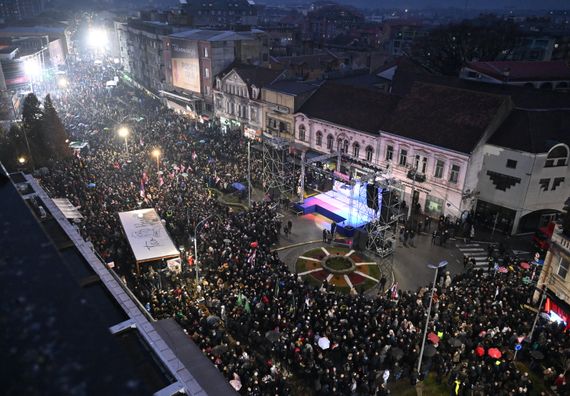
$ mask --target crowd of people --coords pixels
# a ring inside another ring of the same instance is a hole
[[[517,358],[538,365],[531,352],[538,351],[551,363],[570,357],[570,338],[563,327],[540,320],[529,340],[534,314],[520,306],[530,304],[534,286],[522,281],[526,271],[513,266],[507,273],[485,273],[474,270],[454,277],[444,276],[433,291],[429,286],[413,292],[397,290],[375,297],[336,294],[330,285],[317,289],[292,273],[271,248],[282,231],[272,202],[255,202],[249,210],[233,211],[219,203],[213,189],[226,192],[234,182],[244,182],[247,157],[246,142],[240,132],[196,122],[164,107],[160,102],[122,83],[109,91],[104,82],[114,77],[114,69],[77,63],[69,69],[70,88],[54,96],[56,107],[73,140],[89,141],[90,150],[54,164],[41,181],[53,197],[67,197],[86,217],[78,227],[105,261],[114,261],[116,269],[154,318],[174,317],[194,341],[242,395],[289,395],[293,394],[338,395],[387,395],[392,381],[407,379],[421,392],[424,377],[434,371],[437,381],[447,381],[454,395],[530,395],[537,385],[515,363],[512,352],[519,341],[524,345]],[[160,265],[143,268],[141,274],[136,274],[132,252],[122,232],[117,212],[149,207],[157,210],[177,246],[190,247],[190,238],[197,238],[200,261],[200,283],[195,282],[196,262],[185,253],[182,273],[166,273]],[[417,370],[429,301],[433,304],[421,369]],[[119,125],[128,125],[130,132],[127,143],[115,133]],[[570,392],[566,382],[552,380],[553,387],[562,395]],[[563,368],[560,363],[548,375],[556,380]],[[253,181],[261,184],[259,168],[255,168]],[[207,217],[199,234],[195,234],[196,224]],[[150,151],[160,148],[158,165]],[[488,352],[495,347],[500,351],[501,357]]]

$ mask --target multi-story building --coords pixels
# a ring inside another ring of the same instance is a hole
[[[253,139],[261,135],[264,124],[263,119],[263,107],[261,89],[285,77],[287,72],[249,65],[238,65],[231,68],[227,73],[223,73],[216,77],[216,86],[214,90],[215,104],[215,114],[220,120],[223,126],[233,128],[241,128],[246,136]]]
[[[340,35],[346,34],[356,27],[364,23],[364,16],[358,11],[352,7],[335,4],[324,6],[309,12],[307,18],[304,35],[306,37],[319,42],[331,40]]]
[[[0,2],[0,20],[4,20],[6,22],[10,22],[16,20],[20,20],[33,17],[41,13],[44,9],[45,0],[8,0]]]
[[[458,217],[473,208],[477,176],[482,165],[484,144],[502,123],[510,111],[511,103],[510,98],[427,84],[414,84],[409,94],[402,98],[377,91],[329,83],[325,84],[306,101],[295,116],[295,141],[319,153],[340,152],[352,158],[353,168],[345,170],[354,175],[376,169],[388,170],[405,185],[405,195],[407,203],[431,216],[448,215]]]
[[[206,1],[200,0],[181,0],[181,11],[190,17],[192,26],[197,27],[221,27],[225,28],[238,25],[245,25],[252,26],[257,25],[257,9],[253,1],[243,0],[210,0]]]
[[[119,64],[122,65],[124,72],[131,73],[129,58],[128,45],[128,26],[126,22],[114,21],[114,37],[116,50],[116,54],[119,60]]]
[[[194,29],[173,34],[165,38],[164,64],[166,65],[166,87],[161,93],[166,99],[169,106],[194,117],[203,115],[208,116],[213,115],[213,92],[215,77],[235,62],[246,64],[263,65],[268,59],[267,37],[264,32],[256,29],[241,32],[206,30]]]
[[[541,295],[539,292],[535,293],[535,300],[540,300],[544,301],[542,308],[549,316],[551,321],[566,324],[566,329],[570,329],[570,230],[565,229],[557,223],[550,241],[550,246],[545,259],[543,268],[537,285],[539,289],[544,288],[545,295]]]
[[[128,65],[125,69],[129,70],[130,76],[139,84],[155,93],[163,89],[166,81],[166,71],[164,58],[165,42],[165,38],[174,32],[182,29],[164,23],[143,21],[136,19],[132,19],[127,22],[127,41]],[[118,37],[120,37],[124,28],[119,23]]]
[[[318,87],[318,84],[300,82],[289,80],[280,80],[266,86],[261,91],[261,98],[264,104],[263,108],[264,118],[264,132],[270,135],[278,137],[283,137],[293,140],[295,120],[294,115],[305,102],[315,91]]]
[[[555,109],[525,110],[517,108],[512,110],[508,117],[484,147],[484,158],[477,188],[478,199],[476,211],[480,219],[487,222],[489,226],[510,233],[534,232],[540,227],[545,226],[561,212],[564,202],[570,195],[570,169],[569,165],[570,149],[570,111]]]

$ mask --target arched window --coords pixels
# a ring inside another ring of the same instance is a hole
[[[349,142],[346,138],[344,141],[344,144],[342,152],[344,153],[348,153],[349,151]]]
[[[305,141],[305,135],[306,129],[304,125],[300,125],[299,128],[299,140],[304,141]]]
[[[353,145],[353,157],[358,158],[359,156],[360,147],[358,143],[356,141]]]
[[[545,82],[541,84],[540,87],[541,90],[552,90],[553,88],[553,84],[550,82]]]
[[[333,150],[333,143],[334,139],[332,135],[330,133],[327,137],[327,149],[331,151]]]
[[[316,145],[318,146],[322,146],[323,133],[320,131],[319,130],[316,134]]]
[[[343,140],[340,138],[338,138],[337,141],[337,151],[341,151],[342,153]]]
[[[556,85],[556,89],[559,90],[566,90],[570,87],[569,86],[567,82],[560,82]]]
[[[545,164],[545,167],[555,167],[564,166],[567,164],[568,154],[568,148],[564,145],[561,144],[554,147],[549,151]]]
[[[366,160],[370,162],[372,161],[373,157],[374,150],[373,149],[371,146],[367,146],[366,149]]]

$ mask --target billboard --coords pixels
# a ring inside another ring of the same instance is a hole
[[[171,56],[173,80],[173,85],[177,87],[199,93],[201,92],[200,87],[200,74],[198,54],[197,41],[191,41],[171,39]]]

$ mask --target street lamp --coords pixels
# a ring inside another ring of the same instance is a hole
[[[22,156],[21,155],[18,159],[18,163],[23,166],[25,164],[26,160],[26,158]]]
[[[128,153],[128,142],[129,130],[125,127],[121,127],[118,131],[119,136],[125,139],[125,148],[127,155]]]
[[[160,156],[161,153],[159,149],[155,149],[152,151],[152,155],[156,158],[157,166],[157,170],[160,170],[159,162]]]
[[[68,82],[66,78],[62,77],[58,79],[57,83],[59,88],[62,89],[66,89],[68,86]]]
[[[427,316],[425,324],[424,331],[417,369],[418,375],[422,374],[421,373],[421,367],[427,334],[428,327],[430,319],[432,305],[435,287],[437,280],[438,270],[446,266],[449,262],[444,260],[435,265],[429,264],[428,263],[427,267],[435,270],[434,273],[434,277],[430,299],[429,304]]]

